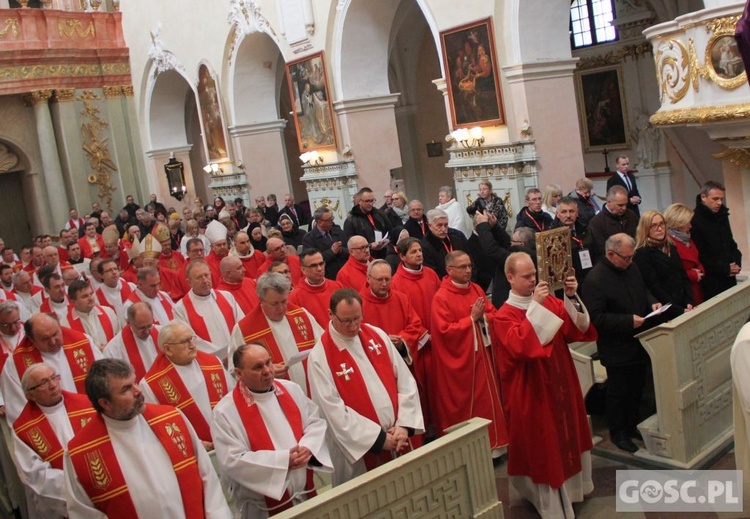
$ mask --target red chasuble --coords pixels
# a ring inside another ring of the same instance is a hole
[[[133,291],[128,282],[121,280],[119,282],[120,290],[120,294],[121,302],[124,303],[129,298]],[[108,300],[106,294],[100,286],[95,292],[97,300],[98,300],[100,305],[110,307],[113,311],[115,309],[112,303]]]
[[[362,311],[366,322],[382,329],[389,335],[399,335],[405,342],[414,361],[418,356],[418,341],[427,331],[405,295],[401,293],[392,291],[387,298],[378,298],[372,292],[369,286],[365,286],[360,292],[362,299]]]
[[[546,484],[557,489],[568,479],[581,471],[581,453],[592,449],[591,434],[579,381],[567,344],[578,341],[595,341],[598,335],[592,325],[586,333],[580,332],[566,312],[563,302],[552,296],[547,296],[543,306],[565,321],[551,343],[542,346],[526,315],[526,310],[517,308],[506,303],[497,311],[492,328],[496,362],[500,373],[509,432],[508,473],[515,476],[528,476],[537,484]]]
[[[81,248],[81,253],[84,258],[92,259],[94,255],[93,249],[87,237],[85,236],[77,240]],[[97,253],[100,256],[104,251],[104,245],[102,237],[100,234],[97,234],[95,238],[99,249]]]
[[[431,325],[431,310],[433,299],[435,295],[440,287],[440,281],[435,271],[427,267],[423,267],[421,271],[415,272],[408,271],[404,268],[403,264],[399,264],[397,270],[392,279],[391,286],[391,290],[397,291],[405,294],[425,327],[429,329]]]
[[[254,250],[251,255],[243,257],[238,256],[242,262],[245,269],[245,277],[256,279],[263,273],[262,267],[266,260],[266,256],[260,250]]]
[[[176,302],[183,298],[185,294],[182,289],[179,282],[177,271],[173,271],[160,265],[159,265],[158,270],[159,270],[161,285],[161,289],[165,292]]]
[[[301,263],[299,257],[295,255],[287,255],[285,262],[289,268],[292,280],[292,284],[295,288],[303,281],[303,277],[301,269]],[[259,275],[268,271],[268,270],[274,262],[270,257],[266,257],[264,264],[261,266]]]
[[[201,441],[212,441],[210,427],[194,399],[187,389],[179,374],[172,363],[165,354],[161,353],[155,360],[150,370],[146,373],[145,378],[152,391],[160,403],[176,407],[182,411],[191,423]],[[221,362],[213,355],[198,351],[195,360],[201,368],[208,394],[211,410],[219,401],[228,391],[227,383]]]
[[[190,321],[191,328],[199,337],[208,342],[212,342],[209,332],[204,319],[196,310],[193,302],[189,295],[183,299],[184,307]],[[232,331],[236,323],[234,313],[231,304],[221,292],[216,290],[212,290],[212,295],[214,295],[216,304],[225,321],[228,330]]]
[[[84,334],[72,329],[61,326],[63,343],[62,347],[72,375],[78,393],[85,394],[85,380],[88,369],[95,360],[94,354],[89,340]],[[33,345],[28,337],[25,337],[13,352],[13,359],[20,380],[28,367],[33,364],[43,362],[42,355]]]
[[[141,380],[145,375],[147,371],[144,364],[140,351],[130,324],[128,324],[122,329],[121,336],[129,360],[135,371],[137,381]],[[152,328],[150,334],[155,349],[158,353],[158,332],[156,328]]]
[[[106,313],[101,307],[97,305],[91,310],[96,314],[97,318],[103,329],[107,343],[114,338],[114,331],[113,324]],[[77,313],[76,311],[74,316],[74,307],[70,306],[68,309],[67,319],[70,327],[71,328],[82,333],[86,333],[83,323]]]
[[[366,278],[368,265],[357,261],[350,255],[347,261],[337,274],[336,279],[342,286],[352,288],[357,291],[363,288],[366,282]]]
[[[217,289],[231,293],[238,305],[242,310],[244,314],[248,314],[261,303],[257,295],[256,282],[252,279],[245,277],[241,283],[228,283],[223,279]]]
[[[431,334],[432,350],[436,379],[440,383],[435,385],[435,419],[439,435],[446,428],[474,417],[481,417],[492,421],[489,431],[491,449],[498,448],[508,444],[505,420],[501,403],[500,386],[493,361],[491,348],[484,346],[479,324],[471,321],[470,308],[480,296],[485,299],[485,316],[490,324],[494,309],[479,286],[473,283],[464,288],[456,286],[446,275],[433,301]]]
[[[174,319],[173,312],[173,303],[166,297],[165,297],[161,291],[157,293],[157,297],[162,305],[170,320]],[[128,299],[134,303],[143,301],[140,296],[137,290],[134,290]],[[161,325],[168,324],[166,323],[161,323],[156,319],[156,315],[154,313],[154,324]]]
[[[63,459],[64,449],[54,431],[46,416],[36,403],[29,401],[13,425],[16,435],[54,469],[63,470]],[[74,433],[77,434],[97,413],[86,395],[62,391],[66,411]]]
[[[279,363],[285,360],[270,328],[267,319],[259,305],[256,309],[239,321],[238,325],[245,344],[254,343],[263,345],[268,352],[273,363]],[[298,351],[304,351],[312,348],[316,341],[311,321],[303,309],[290,304],[285,315],[293,334]],[[307,371],[307,358],[303,363]],[[280,378],[289,379],[287,374]]]
[[[217,287],[220,283],[222,279],[220,267],[220,261],[224,258],[218,256],[212,252],[211,252],[206,255],[204,259],[208,265],[210,269],[212,278],[212,286]]]
[[[233,400],[240,416],[252,451],[272,451],[276,449],[268,431],[267,426],[260,411],[252,398],[252,393],[245,388],[242,382],[238,382],[233,392]],[[287,420],[297,442],[303,437],[304,432],[301,413],[293,398],[280,383],[274,382],[275,392],[279,405]],[[269,510],[269,517],[293,507],[293,500],[286,489],[279,501],[265,496],[266,506]],[[309,498],[315,496],[313,471],[308,468],[305,490]]]
[[[138,517],[126,482],[109,436],[105,421],[98,413],[88,425],[72,438],[68,445],[69,454],[77,477],[95,507],[111,519],[130,519]],[[188,424],[176,408],[168,406],[146,404],[143,416],[165,450],[171,460],[180,491],[185,513],[187,519],[205,519],[203,483],[199,471],[193,444],[190,437]]]
[[[305,308],[315,319],[322,328],[326,329],[329,321],[328,313],[330,298],[335,291],[344,287],[335,281],[326,279],[321,285],[313,286],[304,280],[295,286],[295,290],[290,293],[289,298],[289,302],[297,306]]]
[[[169,249],[165,255],[164,253],[164,248],[158,259],[160,267],[168,269],[175,272],[179,270],[186,262],[185,258],[181,254]]]

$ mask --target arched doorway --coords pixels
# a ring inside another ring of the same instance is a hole
[[[17,254],[21,247],[30,243],[32,234],[25,202],[24,189],[25,172],[28,171],[28,163],[21,153],[11,144],[0,140],[0,207],[3,207],[3,218],[0,218],[0,235],[3,239],[6,246],[13,247]]]

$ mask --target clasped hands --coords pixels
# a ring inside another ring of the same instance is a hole
[[[289,469],[293,470],[305,467],[311,458],[312,454],[310,450],[306,447],[296,445],[290,449],[289,460]]]
[[[394,426],[386,431],[386,439],[382,449],[387,450],[391,450],[400,454],[407,451],[409,445],[408,436],[408,432],[404,427]]]

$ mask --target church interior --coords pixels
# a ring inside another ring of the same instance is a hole
[[[479,181],[490,178],[513,218],[523,205],[526,189],[556,183],[566,195],[580,178],[589,177],[602,204],[617,155],[628,155],[643,198],[641,209],[663,210],[675,201],[693,207],[702,185],[711,180],[724,184],[734,238],[745,257],[750,257],[750,150],[750,87],[732,35],[745,3],[728,0],[376,0],[225,0],[209,2],[121,0],[0,0],[0,237],[17,249],[39,234],[57,235],[74,207],[84,216],[96,201],[115,215],[131,195],[142,204],[153,194],[167,207],[192,207],[194,200],[241,199],[252,208],[256,196],[291,194],[311,211],[328,204],[341,227],[359,189],[368,185],[379,198],[388,189],[400,190],[434,208],[440,186],[452,186],[464,208],[476,198]],[[614,515],[614,471],[623,467],[735,468],[731,446],[731,386],[727,352],[750,307],[750,296],[741,285],[693,318],[678,320],[669,337],[642,337],[647,349],[696,366],[692,392],[654,422],[648,457],[608,455],[604,444],[594,462],[596,495],[577,509],[582,518]],[[502,464],[494,472],[506,518],[535,517],[534,508],[513,501]],[[581,349],[575,357],[583,385],[599,377],[590,355]],[[682,333],[694,347],[687,352],[679,349]],[[680,378],[669,388],[679,393],[689,383]],[[712,356],[705,344],[713,344],[724,353]],[[665,424],[679,422],[680,427],[665,434]],[[470,51],[477,65],[464,66]],[[179,162],[177,174],[165,166]]]

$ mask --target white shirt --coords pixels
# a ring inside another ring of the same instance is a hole
[[[146,340],[141,340],[134,332],[133,336],[146,372],[149,370],[159,353],[158,345],[153,342],[150,333]],[[102,353],[105,358],[113,358],[123,360],[132,364],[132,362],[129,357],[122,338],[122,330],[106,345]],[[155,325],[156,332],[160,331],[160,326]]]
[[[172,320],[169,316],[159,297],[151,298],[146,296],[143,292],[136,288],[135,292],[136,292],[141,301],[149,303],[151,306],[155,321],[162,325],[166,324]],[[172,298],[165,291],[160,291],[159,293],[167,302],[173,306]],[[128,299],[123,305],[123,310],[127,315],[127,309],[134,303]]]
[[[185,519],[184,508],[177,478],[168,454],[141,414],[131,420],[121,421],[104,417],[114,451],[120,466],[138,517],[143,519],[158,518]],[[204,506],[207,519],[231,519],[231,515],[209,457],[189,422],[187,431],[183,432],[192,442],[198,463],[198,469],[203,482]],[[95,508],[77,478],[70,458],[66,451],[64,459],[66,500],[70,519],[102,519],[107,517]]]
[[[318,407],[305,395],[301,387],[289,381],[279,380],[280,384],[287,390],[299,408],[302,419],[303,436],[297,443],[290,425],[279,403],[275,391],[263,393],[251,392],[276,450],[251,451],[247,433],[234,401],[233,393],[226,395],[214,409],[214,422],[212,429],[217,461],[223,476],[233,482],[233,498],[239,511],[239,518],[264,519],[268,516],[263,495],[279,500],[287,489],[295,504],[305,499],[306,469],[289,470],[289,450],[298,444],[309,449],[322,466],[315,469],[331,473],[333,467],[328,448],[325,441],[326,423],[319,415]]]
[[[107,307],[100,306],[95,308],[90,312],[86,313],[73,309],[72,314],[73,319],[79,318],[86,333],[92,337],[99,350],[103,350],[109,340],[106,336],[105,331],[100,319],[107,319],[110,321],[114,334],[120,333],[121,327],[120,323],[114,311]]]
[[[38,305],[36,300],[31,293],[24,293],[16,291],[14,293],[17,299],[17,302],[26,308],[31,315],[38,312],[41,300]],[[43,291],[43,290],[38,292],[40,295]]]
[[[227,357],[231,340],[231,329],[228,325],[216,301],[215,289],[207,296],[198,296],[192,289],[185,297],[191,300],[195,308],[196,313],[202,317],[211,340],[207,341],[199,337],[196,344],[200,350],[217,356],[223,362]],[[245,313],[240,309],[232,295],[225,291],[219,291],[226,299],[232,309],[236,325]],[[186,311],[183,298],[175,306],[174,312],[175,318],[181,320],[189,325],[193,325]]]

